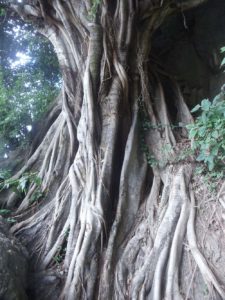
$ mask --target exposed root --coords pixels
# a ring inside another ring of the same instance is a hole
[[[166,299],[170,300],[171,299],[175,298],[176,299],[180,299],[182,298],[179,291],[178,286],[178,274],[180,262],[182,251],[183,242],[187,226],[187,224],[189,213],[189,205],[187,197],[182,206],[180,217],[178,221],[174,235],[173,240],[170,251],[170,255],[168,265],[166,284],[165,295]]]
[[[217,291],[222,298],[223,299],[225,299],[225,292],[220,283],[219,283],[211,269],[209,267],[206,260],[202,254],[201,253],[197,245],[197,242],[194,228],[195,216],[195,200],[194,195],[192,190],[190,191],[191,201],[191,211],[190,216],[188,221],[187,234],[188,240],[192,254],[197,264],[206,283],[210,292],[212,292],[212,286]]]

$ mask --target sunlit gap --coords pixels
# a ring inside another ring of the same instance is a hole
[[[16,56],[18,59],[19,60],[11,61],[11,68],[15,68],[20,66],[24,66],[28,63],[31,62],[32,58],[26,54],[21,52],[18,52],[17,51]]]

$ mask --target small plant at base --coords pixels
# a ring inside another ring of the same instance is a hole
[[[32,204],[36,202],[41,199],[44,195],[44,191],[43,193],[40,188],[39,186],[32,195],[29,201],[30,204]]]
[[[208,99],[202,100],[201,104],[199,104],[192,109],[192,112],[200,111],[201,113],[197,118],[194,124],[187,125],[187,129],[189,130],[189,137],[192,143],[192,149],[198,151],[197,161],[205,163],[207,166],[209,171],[215,170],[221,170],[221,168],[224,168],[225,160],[225,94],[223,89],[220,94],[215,97],[211,103]]]

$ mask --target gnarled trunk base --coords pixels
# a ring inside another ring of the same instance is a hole
[[[49,272],[53,269],[60,279],[58,294],[42,295],[42,299],[108,299],[204,299],[204,292],[214,299],[225,299],[224,279],[208,258],[209,249],[203,250],[198,241],[202,232],[195,230],[196,218],[200,222],[200,206],[206,208],[193,188],[192,177],[194,166],[193,158],[177,162],[179,144],[186,135],[184,128],[175,130],[171,123],[171,116],[166,99],[165,82],[169,83],[173,91],[174,121],[185,125],[191,122],[192,118],[176,82],[149,63],[152,34],[162,23],[165,18],[181,7],[169,1],[117,1],[115,6],[104,0],[92,16],[95,7],[87,1],[81,1],[78,12],[74,1],[55,1],[38,1],[39,5],[12,5],[22,17],[43,18],[43,23],[39,30],[50,39],[57,52],[64,80],[61,97],[61,110],[47,132],[43,140],[21,170],[14,177],[19,178],[25,171],[35,170],[42,181],[42,191],[45,195],[40,203],[30,204],[30,200],[38,186],[32,184],[26,197],[19,205],[15,197],[13,201],[18,206],[16,216],[18,223],[12,227],[12,231],[23,240],[30,252],[35,270],[45,274],[43,284],[47,286],[46,281],[57,283]],[[204,1],[186,1],[184,8],[198,4]],[[219,201],[216,203],[214,215],[209,222],[218,214]],[[222,255],[217,260],[221,266]],[[218,215],[218,220],[222,223],[222,216]]]

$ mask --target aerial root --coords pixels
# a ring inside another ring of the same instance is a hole
[[[59,114],[59,115],[47,132],[42,142],[35,151],[32,155],[28,160],[24,166],[11,178],[16,179],[17,179],[30,169],[35,163],[39,158],[42,152],[45,150],[47,144],[48,146],[50,141],[52,140],[52,137],[57,130],[58,126],[60,123],[62,119],[62,114]]]
[[[166,263],[168,258],[169,248],[169,244],[167,244],[166,247],[163,248],[159,256],[155,271],[154,276],[153,282],[150,295],[150,299],[156,300],[160,300],[163,299],[162,293],[162,289],[163,279]]]
[[[59,249],[61,249],[62,246],[66,239],[66,234],[69,228],[69,221],[67,220],[61,232],[58,237],[53,246],[45,256],[44,259],[42,263],[42,267],[45,268],[48,266]]]
[[[69,109],[66,97],[66,92],[64,87],[63,92],[63,102],[62,100],[63,106],[63,112],[65,115],[65,117],[67,125],[70,138],[70,154],[71,158],[72,158],[74,154],[75,140],[75,130],[74,126],[75,122],[74,123],[73,117]]]
[[[176,140],[172,131],[170,124],[170,122],[166,104],[164,90],[159,78],[157,77],[158,85],[158,89],[156,89],[155,101],[155,105],[156,109],[160,124],[166,128],[164,128],[165,132],[165,137],[166,143],[172,146],[175,146],[176,144]]]
[[[157,286],[156,288],[157,282],[153,283],[155,274],[159,278],[160,274],[162,274],[162,269],[166,267],[163,263],[165,261],[172,243],[173,249],[177,251],[177,255],[181,253],[180,245],[178,245],[179,240],[184,236],[183,229],[185,225],[185,214],[184,212],[185,208],[184,204],[186,200],[186,191],[184,179],[184,171],[182,167],[176,174],[172,183],[168,202],[166,211],[160,223],[155,237],[154,244],[153,248],[147,256],[143,265],[140,269],[135,275],[133,280],[132,289],[132,296],[135,300],[140,293],[141,287],[145,281],[146,293],[150,293],[152,285],[154,286],[152,293],[154,295],[160,299],[160,292]],[[171,263],[170,272],[168,276],[173,278],[176,269],[174,260],[176,259],[170,253],[171,257],[170,259]],[[157,273],[154,271],[157,270]]]
[[[117,209],[115,218],[110,235],[106,252],[106,259],[104,267],[104,274],[105,272],[104,281],[104,289],[103,293],[105,298],[111,297],[107,294],[110,293],[109,288],[109,280],[108,276],[110,276],[108,266],[111,266],[112,261],[114,258],[114,251],[117,247],[126,237],[127,233],[132,225],[133,221],[133,216],[137,213],[140,202],[140,195],[145,176],[146,176],[147,165],[143,158],[143,154],[139,152],[140,150],[137,142],[138,134],[137,111],[138,113],[137,103],[135,103],[133,109],[133,118],[132,123],[129,134],[127,139],[122,169],[120,178],[119,199],[117,205]],[[123,217],[124,210],[129,217],[125,220]],[[135,173],[134,177],[128,175],[132,174]]]
[[[193,116],[192,116],[188,107],[185,101],[179,86],[177,82],[175,81],[173,81],[173,85],[175,90],[176,95],[175,100],[176,101],[175,103],[178,111],[177,116],[178,114],[177,119],[184,125],[190,124],[194,122]]]
[[[171,172],[172,174],[172,169],[173,168],[169,167],[166,172],[166,179],[164,179],[164,184],[160,201],[158,205],[159,206],[158,211],[158,218],[157,223],[160,224],[165,214],[167,207],[167,205],[169,200],[170,190],[171,192],[172,179]]]
[[[182,206],[181,212],[176,228],[173,239],[172,244],[170,251],[170,255],[167,270],[166,286],[165,295],[166,299],[171,300],[172,300],[174,296],[176,299],[182,298],[179,292],[177,279],[178,269],[180,262],[182,251],[183,242],[185,235],[186,231],[189,212],[189,206],[188,199],[184,199],[186,200]]]
[[[83,186],[83,182],[82,177],[80,174],[80,171],[77,163],[76,168],[77,171],[75,176],[75,174],[74,165],[72,165],[69,171],[69,175],[70,183],[72,188],[71,205],[70,203],[69,217],[68,215],[70,229],[68,237],[66,253],[64,263],[65,268],[68,269],[73,255],[73,253],[75,246],[75,239],[74,241],[75,233],[75,229],[78,218],[78,214],[80,210],[81,201],[82,197],[81,191],[79,185]]]
[[[149,232],[147,232],[147,227],[148,221],[146,220],[136,228],[135,233],[131,239],[127,243],[124,251],[120,259],[117,264],[116,271],[115,289],[117,296],[118,294],[118,299],[129,295],[128,291],[129,291],[132,280],[133,275],[136,269],[140,267],[140,263],[137,259],[145,247],[150,251],[152,247],[152,239]],[[143,247],[142,244],[146,245]],[[147,238],[146,236],[147,233]]]
[[[46,223],[51,215],[52,210],[54,206],[54,205],[53,201],[51,201],[33,215],[25,220],[20,222],[11,227],[11,232],[17,236],[21,236],[26,237],[25,243],[24,244],[28,247],[31,254],[35,253],[37,250],[37,245],[40,245],[40,240],[41,240],[45,239],[46,235]],[[26,233],[29,232],[29,234]]]
[[[45,253],[47,253],[51,247],[52,246],[55,228],[57,225],[58,227],[59,220],[63,211],[64,208],[67,203],[68,195],[69,197],[68,192],[63,193],[65,188],[65,192],[67,187],[67,182],[68,178],[66,177],[62,183],[57,191],[56,195],[54,199],[54,212],[52,218],[51,225],[50,223],[48,233],[45,245]]]
[[[60,114],[56,121],[52,125],[43,141],[36,150],[25,165],[16,175],[11,178],[13,179],[17,179],[21,177],[24,173],[29,171],[31,167],[33,167],[36,161],[40,159],[41,155],[45,155],[39,171],[37,175],[42,181],[42,191],[44,191],[50,186],[51,176],[55,167],[55,163],[58,152],[58,148],[59,138],[62,133],[65,120]],[[17,210],[17,214],[25,210],[29,207],[31,198],[37,187],[37,184],[33,183],[30,187],[27,194],[23,200],[20,204]],[[8,202],[12,201],[10,197]],[[50,137],[52,138],[49,144]]]
[[[81,182],[78,181],[78,178],[82,179],[79,174],[79,171],[77,177],[74,172],[74,165],[71,165],[69,173],[69,177],[66,177],[59,188],[56,195],[55,202],[54,212],[51,223],[46,243],[45,252],[43,263],[43,267],[45,267],[49,264],[59,248],[60,248],[65,241],[66,234],[68,233],[68,239],[66,247],[66,252],[64,262],[64,267],[68,268],[71,258],[75,243],[74,238],[75,232],[74,232],[77,219],[78,212],[80,200],[79,192]],[[66,205],[70,205],[69,214],[63,218],[64,209]],[[55,231],[59,224],[64,224],[60,233]],[[70,192],[72,187],[72,193]],[[59,236],[56,238],[54,237]]]
[[[54,141],[54,137],[52,140],[52,136],[56,135],[57,129],[62,120],[62,116],[60,113],[59,115],[47,132],[42,142],[28,160],[25,164],[12,178],[14,180],[19,179],[25,172],[29,172],[31,168],[35,168],[35,163],[40,160],[42,156],[45,156],[46,152],[44,151],[51,152],[52,150],[52,144]],[[34,183],[28,192],[28,193],[21,203],[17,210],[17,212],[21,212],[25,210],[30,204],[29,200],[36,187]],[[18,201],[18,195],[17,195],[13,192],[10,197],[9,197],[7,202],[7,206],[10,207]],[[37,175],[41,178],[42,180],[43,178],[42,173]],[[45,165],[46,167],[46,163],[41,163]]]
[[[146,200],[145,209],[145,215],[149,220],[149,225],[152,229],[152,231],[154,227],[154,223],[156,220],[154,212],[156,205],[158,205],[157,200],[159,199],[161,184],[161,179],[159,174],[155,170],[154,174],[153,181],[152,185],[151,190]]]
[[[212,286],[217,291],[222,298],[223,299],[225,299],[225,292],[223,288],[221,286],[216,277],[212,271],[209,267],[206,260],[200,251],[198,247],[197,242],[194,226],[195,220],[195,200],[194,193],[190,188],[191,206],[191,210],[188,222],[187,229],[187,236],[190,249],[195,261],[197,264],[206,283],[208,287],[209,291],[212,291]]]
[[[179,288],[177,280],[178,280],[178,268],[181,257],[182,247],[182,243],[185,235],[187,222],[188,218],[188,206],[189,204],[186,199],[185,203],[183,203],[179,219],[177,223],[172,242],[172,244],[166,243],[159,256],[155,270],[153,282],[151,289],[150,295],[150,299],[156,300],[160,300],[164,297],[169,300],[176,299],[182,299],[182,298],[179,292]],[[165,285],[165,295],[162,294],[162,286]],[[166,276],[164,275],[166,271]]]
[[[62,146],[59,144],[62,143],[62,136],[65,135],[64,130],[66,130],[65,126],[66,122],[65,117],[62,117],[57,127],[50,143],[47,149],[45,154],[44,159],[41,165],[40,170],[37,175],[42,181],[41,186],[42,193],[49,189],[52,182],[54,178],[54,173],[57,177],[57,168],[62,167],[62,159],[61,154]],[[18,213],[23,211],[29,207],[32,195],[38,187],[36,184],[32,184],[28,191],[26,196],[21,203],[17,210]],[[64,168],[68,168],[68,163],[64,162]],[[75,142],[70,140],[70,144]],[[67,160],[68,161],[69,157]]]

